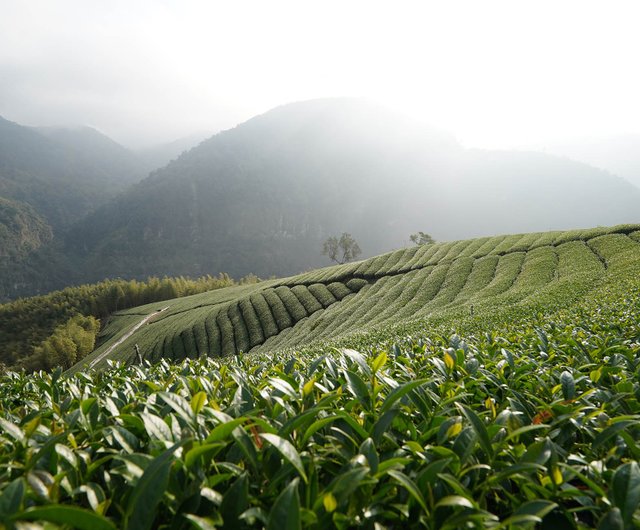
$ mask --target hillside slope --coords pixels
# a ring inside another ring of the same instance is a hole
[[[262,352],[302,347],[325,341],[357,342],[364,333],[368,343],[407,332],[415,321],[423,328],[436,327],[482,329],[486,323],[510,314],[522,319],[538,312],[555,311],[606,285],[640,264],[640,225],[624,225],[610,228],[511,235],[449,242],[403,249],[359,262],[322,269],[296,276],[248,286],[230,288],[136,308],[115,314],[102,332],[100,347],[84,361],[93,367],[104,367],[108,359],[135,361],[134,346],[138,345],[145,360],[156,361],[162,358],[178,361],[187,357],[232,355],[242,352]],[[124,341],[119,342],[139,321],[167,307]]]
[[[90,128],[72,129],[46,128],[40,129],[23,126],[0,117],[0,196],[27,203],[37,210],[55,230],[65,228],[144,175],[142,167],[132,154],[105,136]]]
[[[67,229],[90,212],[145,175],[145,166],[134,154],[94,129],[86,127],[76,129],[28,127],[0,118],[0,215],[0,301],[62,287],[81,280],[82,276],[76,265],[68,262],[65,251],[59,246]]]
[[[522,232],[639,222],[640,191],[624,180],[589,166],[539,153],[465,150],[451,137],[367,102],[349,99],[325,99],[284,105],[209,139],[149,177],[77,226],[68,240],[69,251],[83,260],[88,282],[107,276],[139,277],[168,274],[199,275],[224,271],[236,277],[252,273],[262,277],[290,275],[328,263],[321,255],[322,242],[331,235],[350,232],[368,257],[405,245],[410,234],[423,229],[439,240],[463,239],[511,231]]]

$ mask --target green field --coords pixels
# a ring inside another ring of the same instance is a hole
[[[135,361],[134,344],[138,345],[145,359],[154,362],[163,358],[173,361],[204,356],[217,357],[249,352],[255,353],[324,346],[328,343],[355,344],[364,337],[375,337],[379,340],[393,339],[412,327],[427,328],[443,325],[459,329],[473,329],[514,315],[518,317],[572,303],[615,276],[627,261],[634,262],[640,254],[638,224],[609,228],[528,234],[441,243],[399,250],[360,262],[325,268],[288,278],[269,281],[254,285],[233,287],[131,309],[114,314],[100,336],[100,347],[82,362],[103,368],[108,360]],[[124,336],[138,320],[167,306],[166,310],[113,349],[114,344]]]
[[[96,365],[102,369],[32,374],[9,372],[0,375],[0,528],[166,529],[261,528],[283,530],[339,528],[453,530],[457,529],[632,530],[640,526],[640,225],[580,231],[504,236],[405,249],[357,263],[323,269],[295,277],[230,288],[136,308],[116,314],[102,331],[104,343],[87,361],[94,362],[147,315],[155,316]],[[164,360],[136,364],[132,351],[135,343],[149,362],[164,354]]]

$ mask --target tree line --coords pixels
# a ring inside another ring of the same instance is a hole
[[[238,284],[259,282],[257,277],[250,275],[238,281],[233,280],[226,272],[214,277],[209,275],[194,279],[182,277],[170,278],[150,277],[146,281],[130,280],[106,280],[98,283],[66,288],[46,295],[20,299],[0,305],[0,364],[30,370],[51,369],[57,366],[69,367],[94,349],[96,338],[100,328],[100,322],[114,312],[149,303],[196,294]]]

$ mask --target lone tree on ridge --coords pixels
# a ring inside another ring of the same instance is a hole
[[[418,245],[433,244],[435,241],[432,236],[426,233],[420,231],[417,233],[410,235],[410,239],[414,244]]]
[[[361,254],[361,250],[355,239],[349,233],[343,233],[339,239],[333,235],[324,241],[322,254],[327,256],[333,261],[339,264],[343,264],[356,258]]]

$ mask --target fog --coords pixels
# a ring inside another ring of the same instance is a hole
[[[640,134],[640,70],[636,67],[640,40],[637,24],[640,8],[636,1],[479,1],[419,2],[331,1],[315,2],[283,1],[162,1],[32,0],[25,2],[3,0],[0,22],[0,116],[27,125],[91,125],[128,147],[138,148],[183,137],[201,131],[215,131],[230,127],[272,107],[297,100],[331,96],[363,96],[397,108],[421,120],[453,132],[464,146],[493,148],[557,144],[577,138]]]

